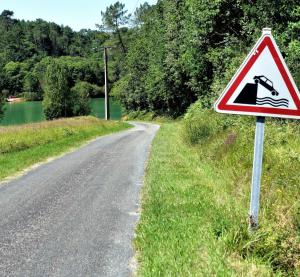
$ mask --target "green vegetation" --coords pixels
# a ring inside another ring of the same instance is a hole
[[[300,124],[278,120],[267,120],[264,164],[261,196],[260,229],[253,234],[249,233],[247,220],[249,204],[253,153],[255,118],[219,115],[209,110],[202,111],[198,103],[191,108],[183,121],[163,124],[154,142],[145,180],[141,220],[137,229],[136,247],[140,264],[139,276],[298,276],[300,272],[300,204],[299,200],[300,160]]]
[[[43,103],[43,107],[46,119],[54,119],[62,117],[66,117],[71,114],[72,108],[71,110],[71,105],[72,97],[69,90],[68,83],[66,76],[67,71],[65,67],[53,62],[47,68],[45,75],[45,93]]]
[[[262,27],[272,27],[274,35],[285,57],[288,65],[298,85],[300,84],[300,65],[299,58],[300,44],[299,40],[300,26],[300,12],[299,1],[293,0],[230,1],[226,0],[212,0],[208,1],[190,0],[159,0],[156,6],[142,5],[135,13],[136,26],[132,29],[133,35],[129,45],[120,80],[114,85],[113,92],[128,111],[144,110],[175,117],[182,115],[191,104],[199,99],[203,107],[211,108],[213,102],[221,92],[233,74],[261,34]]]
[[[35,21],[26,21],[14,19],[12,11],[4,10],[0,16],[0,74],[1,78],[0,85],[0,90],[5,97],[10,95],[15,96],[24,96],[30,100],[42,100],[44,91],[44,75],[47,67],[53,59],[60,63],[65,65],[68,69],[68,76],[70,80],[70,87],[79,81],[85,81],[95,85],[102,86],[104,82],[103,75],[103,67],[101,55],[98,48],[110,37],[102,31],[82,30],[78,32],[74,32],[71,28],[62,26],[39,19]]]
[[[15,19],[12,11],[4,10],[0,16],[0,92],[6,97],[10,95],[23,96],[31,100],[42,100],[45,92],[45,73],[48,66],[53,60],[67,67],[68,91],[81,82],[89,83],[89,97],[103,96],[104,73],[101,46],[114,46],[109,51],[109,87],[128,112],[143,110],[157,114],[175,117],[183,115],[188,107],[197,100],[201,101],[201,106],[210,108],[249,50],[260,35],[263,27],[272,27],[274,35],[284,55],[297,84],[300,84],[299,40],[300,24],[300,9],[297,0],[264,0],[255,2],[218,0],[209,1],[187,0],[159,0],[156,5],[143,4],[139,6],[131,17],[123,4],[118,1],[101,13],[103,24],[97,24],[98,30],[82,30],[76,33],[70,28],[41,20],[25,21]]]
[[[114,4],[107,7],[107,8],[105,12],[101,12],[103,24],[102,28],[106,29],[107,31],[114,32],[117,36],[118,41],[121,48],[123,52],[124,55],[127,51],[122,34],[121,27],[127,24],[128,24],[130,17],[127,13],[127,10],[125,10],[125,5],[119,2],[119,1]]]
[[[114,13],[110,8],[109,12],[102,13],[106,29],[96,30],[83,30],[76,32],[67,26],[62,26],[39,19],[33,21],[15,20],[13,11],[4,10],[0,15],[0,115],[4,104],[2,100],[10,96],[23,97],[30,101],[42,100],[48,88],[46,117],[52,119],[54,114],[49,115],[49,105],[55,102],[49,101],[49,86],[53,86],[51,92],[56,94],[55,99],[58,93],[53,91],[59,84],[50,84],[46,79],[46,72],[48,67],[55,63],[64,70],[65,94],[66,98],[77,100],[81,103],[74,107],[73,102],[60,103],[61,107],[66,105],[71,114],[77,115],[88,114],[88,104],[84,100],[87,94],[91,97],[104,97],[103,89],[104,81],[103,60],[101,47],[106,45],[115,46],[110,52],[109,77],[110,86],[119,79],[125,47],[129,38],[130,29],[124,26],[126,14],[125,10]],[[114,20],[116,15],[120,19],[115,26],[108,26],[110,20]],[[56,115],[65,116],[65,113],[55,112]],[[115,8],[119,6],[123,10],[124,6],[119,3]],[[57,106],[50,108],[57,111]],[[52,78],[51,83],[56,80]]]
[[[45,93],[43,103],[44,112],[47,119],[51,120],[56,118],[76,116],[83,115],[87,115],[90,113],[90,109],[89,96],[88,91],[81,88],[80,83],[70,90],[68,84],[68,79],[66,78],[67,72],[66,67],[56,62],[52,61],[52,62],[47,68],[45,75]]]
[[[128,113],[127,118],[138,118],[165,121],[163,116],[175,118],[185,115],[181,122],[165,122],[154,142],[153,150],[148,167],[143,202],[143,212],[137,235],[136,243],[141,264],[139,272],[144,276],[233,276],[296,276],[300,274],[300,245],[299,160],[299,124],[283,120],[268,120],[262,190],[261,229],[250,235],[247,229],[247,219],[252,161],[254,127],[253,118],[217,115],[212,110],[212,105],[260,35],[262,27],[271,27],[296,83],[300,85],[300,9],[298,0],[263,0],[259,1],[217,0],[206,1],[190,0],[159,0],[156,5],[141,4],[130,18],[123,4],[118,1],[101,13],[103,25],[98,25],[100,31],[84,30],[75,33],[69,28],[41,20],[25,21],[14,19],[12,11],[4,10],[0,16],[0,117],[2,112],[2,99],[10,95],[23,96],[31,100],[43,100],[47,119],[88,113],[87,97],[103,96],[103,63],[100,49],[104,46],[113,46],[109,51],[109,87]],[[0,129],[3,134],[0,138],[2,153],[0,160],[0,179],[48,157],[60,153],[70,147],[97,135],[123,129],[128,126],[114,122],[105,129],[102,122],[90,118],[58,121],[17,128]]]
[[[84,142],[102,135],[104,135],[123,130],[130,127],[129,124],[118,122],[108,122],[91,117],[79,117],[75,118],[56,120],[47,122],[30,124],[14,127],[0,127],[0,180],[18,172],[36,163],[41,162],[49,158],[67,151],[74,147],[78,147]]]

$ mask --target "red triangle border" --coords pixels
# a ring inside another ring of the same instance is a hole
[[[243,114],[251,113],[262,114],[266,116],[270,115],[281,116],[279,115],[288,116],[295,116],[300,117],[300,99],[284,66],[279,53],[269,35],[265,35],[262,39],[258,46],[251,53],[251,57],[247,61],[243,68],[239,72],[230,86],[223,94],[223,96],[218,102],[216,107],[219,112],[226,111],[234,113]],[[268,47],[270,52],[287,87],[296,106],[296,110],[276,108],[258,106],[244,105],[237,105],[227,104],[229,100],[239,85],[245,77],[265,48]]]

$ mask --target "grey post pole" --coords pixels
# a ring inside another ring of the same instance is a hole
[[[105,47],[104,50],[104,64],[105,82],[105,120],[109,120],[110,119],[109,102],[108,83],[108,60],[107,51],[107,47]]]
[[[249,225],[249,229],[253,231],[258,228],[259,201],[260,197],[260,189],[262,170],[263,153],[264,137],[264,133],[265,117],[256,117],[256,124],[255,141],[254,150],[253,173],[252,177],[251,198],[250,206]]]
[[[254,151],[253,170],[252,175],[251,198],[250,202],[249,223],[249,229],[252,231],[256,230],[258,227],[259,205],[260,197],[260,190],[262,170],[263,155],[264,137],[264,133],[265,117],[258,116],[256,119],[255,143],[254,147]],[[267,34],[271,35],[271,28],[263,28],[262,35]]]

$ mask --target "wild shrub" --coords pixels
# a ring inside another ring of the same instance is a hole
[[[192,145],[197,144],[201,142],[205,142],[209,137],[223,130],[225,130],[230,126],[237,124],[237,118],[231,118],[227,116],[220,117],[216,116],[214,111],[210,109],[203,109],[202,104],[200,100],[199,100],[193,104],[188,108],[187,112],[184,117],[182,131],[181,129],[182,135],[182,139],[186,142]]]

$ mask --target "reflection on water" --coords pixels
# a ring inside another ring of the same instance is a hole
[[[34,102],[27,102],[15,103],[11,104],[7,103],[5,107],[5,113],[3,118],[0,125],[15,125],[34,122],[37,122],[45,120],[42,107],[42,101],[36,101]],[[91,114],[99,118],[104,118],[104,98],[91,99]],[[121,109],[120,105],[111,99],[110,102],[110,107],[111,119],[116,120],[120,119],[122,115],[121,113]]]

